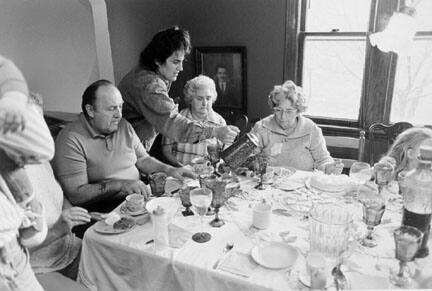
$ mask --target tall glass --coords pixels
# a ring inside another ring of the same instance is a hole
[[[399,271],[396,272],[392,271],[390,275],[390,281],[395,285],[404,288],[409,288],[411,283],[411,278],[407,270],[407,262],[413,261],[422,241],[423,233],[415,227],[407,226],[402,226],[394,231],[395,251],[395,256],[399,261]]]
[[[212,190],[205,188],[198,188],[190,191],[190,200],[195,211],[200,217],[201,232],[196,233],[191,237],[195,242],[202,243],[209,241],[211,239],[211,235],[208,233],[203,231],[203,217],[207,212],[209,206],[210,206],[212,199]]]
[[[350,168],[349,175],[351,178],[356,184],[355,197],[354,197],[356,200],[359,190],[360,186],[368,181],[372,178],[372,172],[371,168],[369,164],[364,162],[354,162]]]
[[[215,144],[208,144],[207,147],[207,151],[209,160],[212,165],[214,174],[215,173],[217,173],[216,168],[218,162],[220,161],[222,149],[218,142]]]
[[[226,192],[226,186],[228,182],[225,180],[216,180],[212,185],[211,187],[210,187],[213,193],[213,198],[211,204],[212,207],[214,207],[215,217],[210,223],[211,226],[216,227],[220,227],[226,223],[223,220],[219,218],[219,210],[220,208],[225,202],[228,198],[228,196]]]
[[[367,226],[368,233],[365,237],[361,242],[362,245],[366,247],[376,247],[377,243],[373,236],[374,227],[380,224],[383,215],[385,211],[385,201],[376,187],[372,182],[361,187],[358,199],[361,203],[363,208],[363,221]]]
[[[266,155],[262,153],[255,155],[254,166],[255,171],[259,176],[259,184],[255,186],[255,188],[261,190],[265,189],[263,182],[263,177],[266,173],[267,172],[267,168],[269,161],[269,157]]]

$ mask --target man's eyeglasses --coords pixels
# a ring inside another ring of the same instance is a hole
[[[273,110],[275,114],[282,115],[284,113],[290,115],[297,113],[297,110],[295,109],[284,109],[276,107],[274,108],[273,109]]]

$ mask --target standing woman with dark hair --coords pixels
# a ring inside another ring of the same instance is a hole
[[[191,120],[179,114],[177,107],[168,93],[172,82],[176,80],[178,75],[183,69],[183,62],[186,55],[190,53],[191,47],[189,33],[177,27],[172,27],[156,34],[146,48],[141,52],[139,65],[130,71],[120,82],[118,86],[124,99],[123,112],[124,117],[131,123],[145,148],[149,150],[156,136],[159,132],[175,141],[192,143],[214,137],[227,144],[232,142],[239,132],[238,128],[230,126],[211,127],[200,122]]]

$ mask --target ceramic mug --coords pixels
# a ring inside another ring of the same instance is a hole
[[[192,159],[192,161],[193,170],[196,174],[200,175],[202,173],[206,172],[211,166],[210,161],[202,157],[199,157]]]
[[[131,194],[126,197],[126,208],[131,212],[136,212],[142,210],[144,207],[144,197],[143,195],[134,193],[135,194]]]
[[[270,204],[264,203],[258,203],[253,209],[253,217],[252,222],[253,226],[259,229],[266,229],[270,226],[271,218],[271,214],[272,208]]]

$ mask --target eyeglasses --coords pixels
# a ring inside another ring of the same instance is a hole
[[[276,107],[274,108],[273,109],[273,110],[275,114],[282,115],[284,113],[290,115],[297,113],[297,110],[295,109],[284,109]]]

